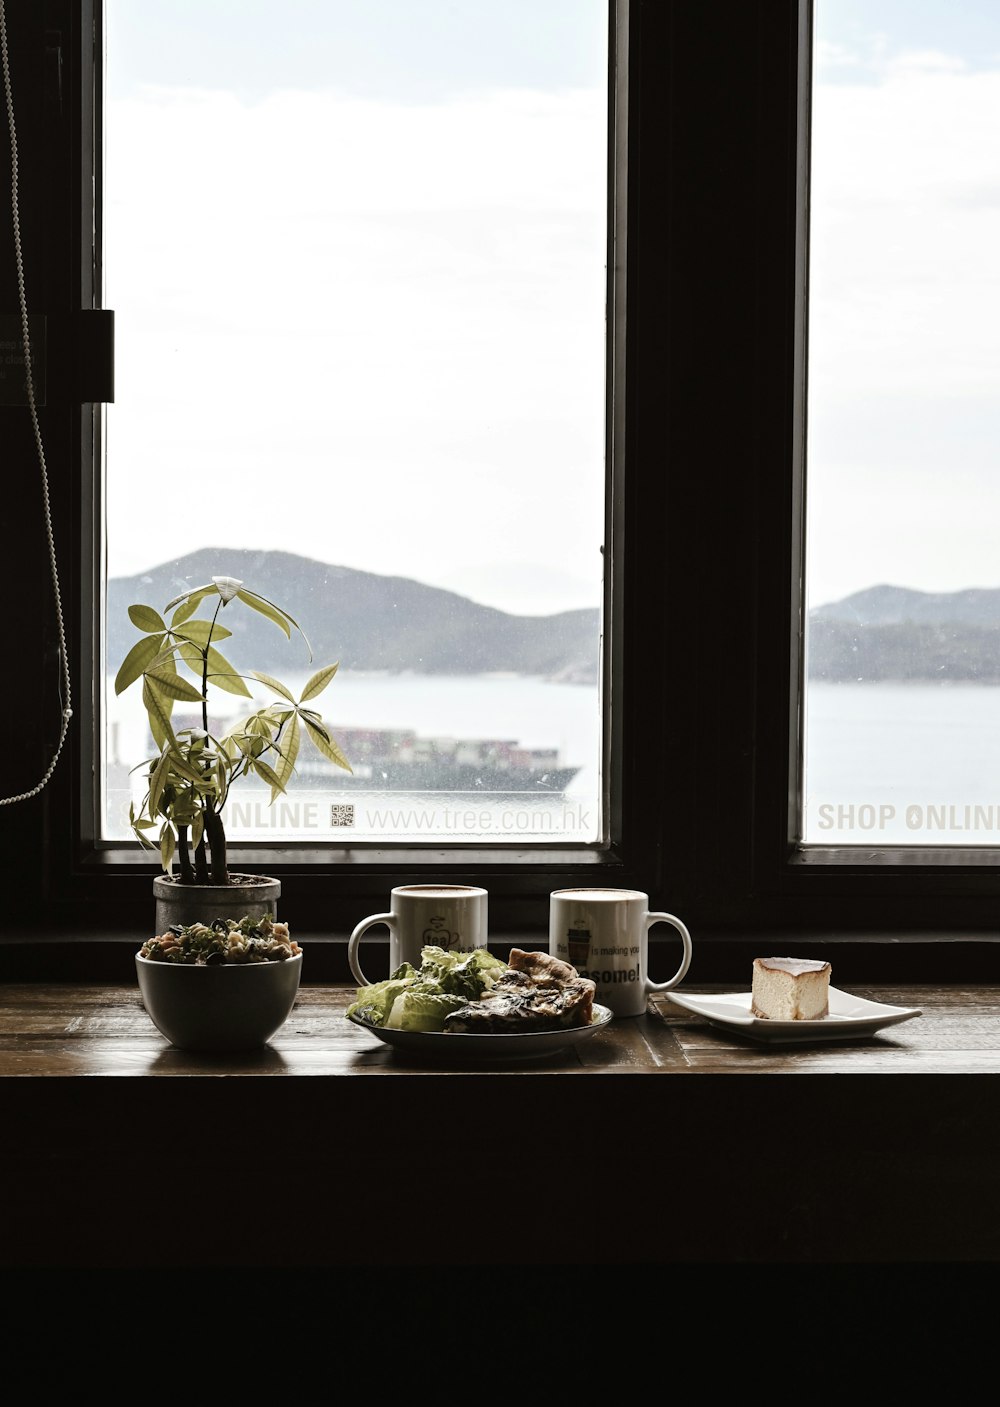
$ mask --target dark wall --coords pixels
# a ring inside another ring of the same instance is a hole
[[[81,25],[87,5],[9,0],[6,6],[7,41],[17,143],[18,202],[23,282],[29,316],[44,320],[44,355],[37,418],[42,450],[37,443],[24,388],[7,378],[5,400],[19,399],[21,404],[0,404],[0,456],[5,484],[3,519],[5,554],[5,683],[2,706],[4,745],[0,790],[6,799],[34,790],[50,768],[61,731],[59,604],[62,608],[77,700],[91,687],[77,655],[80,554],[77,508],[80,478],[78,436],[82,407],[77,397],[76,368],[78,327],[74,315],[81,307],[80,250],[80,166],[73,150],[78,146]],[[0,811],[0,850],[9,887],[4,913],[36,916],[45,905],[45,856],[52,827],[67,824],[68,776],[76,761],[77,721],[57,765],[58,783]],[[0,310],[6,334],[20,339],[20,313],[12,213],[12,164],[8,122],[4,118],[0,154]],[[47,511],[57,560],[59,592],[53,584]]]

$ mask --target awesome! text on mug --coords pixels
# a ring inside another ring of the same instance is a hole
[[[650,992],[667,991],[679,984],[690,967],[692,949],[690,933],[681,920],[669,913],[649,910],[648,895],[636,890],[594,887],[557,890],[550,895],[549,953],[575,967],[580,975],[596,982],[595,1002],[608,1007],[615,1016],[632,1016],[644,1013]],[[679,967],[670,979],[653,983],[648,972],[648,932],[657,923],[669,924],[680,934],[683,951]]]

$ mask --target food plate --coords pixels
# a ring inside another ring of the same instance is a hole
[[[829,1015],[823,1019],[807,1021],[778,1021],[754,1017],[751,1013],[751,995],[750,991],[721,994],[690,994],[671,989],[667,996],[669,1001],[707,1019],[712,1025],[760,1042],[768,1043],[819,1042],[861,1038],[873,1034],[883,1027],[902,1022],[922,1014],[920,1009],[899,1007],[870,1001],[850,994],[831,986],[829,990]]]
[[[413,1054],[494,1061],[531,1059],[549,1055],[587,1039],[606,1027],[612,1019],[611,1009],[594,1003],[593,1018],[590,1025],[557,1030],[513,1033],[418,1032],[378,1027],[354,1015],[348,1015],[347,1019],[393,1047]]]

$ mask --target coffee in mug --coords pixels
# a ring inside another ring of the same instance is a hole
[[[362,970],[359,951],[362,936],[375,925],[385,925],[389,931],[389,975],[405,962],[419,969],[423,947],[433,945],[448,951],[467,950],[486,947],[488,936],[487,908],[488,896],[486,889],[474,886],[439,884],[398,885],[391,890],[390,911],[369,916],[357,924],[349,939],[348,958],[351,971],[360,986],[370,985],[371,981]]]
[[[648,994],[677,987],[689,969],[692,953],[691,935],[682,921],[670,913],[650,911],[648,894],[632,889],[594,887],[561,889],[550,894],[549,954],[571,964],[581,976],[595,981],[595,1002],[608,1007],[617,1018],[644,1013]],[[680,936],[683,947],[682,961],[674,975],[667,982],[653,982],[648,975],[648,932],[658,922],[673,926]]]

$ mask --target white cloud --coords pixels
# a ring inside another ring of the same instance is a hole
[[[165,484],[196,469],[209,484],[200,513],[169,524],[172,551],[204,545],[206,521],[240,545],[277,546],[328,561],[432,581],[479,561],[485,530],[493,557],[573,569],[582,554],[597,558],[603,530],[605,109],[602,94],[496,92],[433,105],[394,107],[329,93],[278,93],[251,107],[224,93],[154,90],[114,106],[108,116],[108,302],[116,311],[116,403],[109,411],[110,532],[112,575],[149,565],[149,533]]]
[[[1000,152],[994,139],[1000,120],[1000,71],[971,71],[945,54],[907,54],[886,63],[880,82],[819,85],[815,98],[810,315],[809,561],[813,601],[833,599],[881,580],[935,591],[1000,583],[996,542],[1000,533],[1000,264]]]

